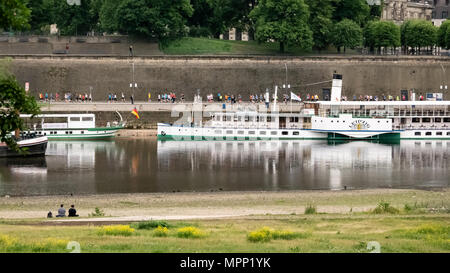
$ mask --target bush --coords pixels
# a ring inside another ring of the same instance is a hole
[[[6,250],[15,246],[16,245],[18,240],[16,238],[6,235],[0,235],[0,249],[4,249]]]
[[[168,235],[168,228],[166,227],[159,226],[153,230],[153,236],[158,237],[167,237]]]
[[[100,217],[105,216],[105,215],[104,211],[97,207],[96,207],[93,213],[89,214],[89,217]]]
[[[314,205],[310,204],[309,203],[305,209],[305,214],[315,214],[317,213],[316,208]]]
[[[154,229],[160,227],[164,227],[168,228],[171,226],[165,221],[160,221],[152,220],[150,221],[140,222],[133,224],[133,227],[137,229],[144,230],[149,230]]]
[[[205,236],[206,234],[201,230],[195,227],[189,226],[187,227],[179,228],[177,231],[177,237],[182,238],[200,238]]]
[[[260,229],[255,231],[250,232],[247,236],[247,239],[251,242],[267,242],[271,240],[272,239],[276,240],[278,239],[289,240],[302,237],[303,238],[307,237],[309,235],[287,230],[275,230],[271,228],[267,227],[264,227]]]
[[[110,226],[106,226],[100,227],[98,231],[98,235],[103,235],[122,236],[130,236],[134,234],[135,230],[128,225],[112,225]]]
[[[376,208],[372,211],[372,213],[377,214],[385,214],[383,213],[395,214],[399,213],[399,211],[398,209],[391,206],[390,207],[390,203],[384,202],[380,202]]]

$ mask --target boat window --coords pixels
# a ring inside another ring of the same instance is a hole
[[[222,130],[215,130],[214,133],[217,134],[222,134]]]
[[[250,135],[254,135],[255,133],[255,131],[250,131],[248,132]]]
[[[244,134],[244,131],[238,131],[238,134]]]
[[[299,131],[295,131],[294,130],[293,135],[299,135]]]
[[[434,122],[439,123],[441,122],[441,118],[434,118]]]
[[[226,116],[223,116],[222,119],[222,121],[226,121]]]
[[[277,135],[277,131],[271,131],[271,135]]]
[[[70,117],[70,121],[80,121],[80,117]]]
[[[271,116],[267,116],[267,122],[271,122],[272,121],[272,117]]]
[[[81,131],[81,134],[84,134],[84,131]]]
[[[282,135],[288,135],[288,131],[282,131]]]
[[[249,116],[245,116],[245,121],[248,122],[249,120]]]
[[[429,123],[431,121],[430,118],[422,118],[422,122],[425,123]]]
[[[227,130],[226,133],[229,134],[233,134],[233,131],[231,130]]]
[[[433,134],[430,132],[426,132],[425,135],[427,136],[431,136]]]
[[[450,132],[447,132],[447,136],[450,136]]]
[[[450,118],[444,118],[444,122],[448,123],[449,121],[450,123]]]
[[[442,132],[436,132],[437,137],[438,136],[442,136]]]
[[[261,136],[262,135],[266,135],[266,131],[260,131]]]
[[[242,117],[240,116],[238,116],[238,121],[242,121]]]
[[[228,121],[232,121],[232,116],[227,116],[226,119]]]
[[[420,122],[420,118],[412,118],[412,123],[419,123]]]
[[[82,121],[93,121],[93,117],[82,117]]]
[[[69,134],[72,134],[72,131],[70,131]]]
[[[415,132],[415,136],[421,136],[421,132]]]

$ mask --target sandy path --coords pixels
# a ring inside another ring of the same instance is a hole
[[[382,200],[402,208],[405,203],[424,202],[450,204],[450,190],[430,191],[394,189],[375,189],[372,190],[322,191],[246,192],[169,193],[126,194],[70,196],[4,197],[0,197],[0,218],[12,219],[31,218],[45,218],[49,210],[55,215],[60,203],[65,204],[66,210],[72,203],[77,207],[77,213],[82,217],[72,221],[85,221],[83,217],[87,217],[97,207],[102,209],[106,216],[118,221],[129,221],[153,219],[182,219],[232,217],[250,215],[275,214],[303,214],[306,206],[314,203],[318,212],[333,213],[343,213],[365,211],[375,207]]]

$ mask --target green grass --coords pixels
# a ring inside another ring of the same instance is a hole
[[[245,55],[249,54],[262,55],[280,55],[278,43],[259,43],[255,41],[235,41],[204,38],[185,37],[175,41],[170,42],[167,46],[163,47],[162,50],[165,54],[174,55],[197,55],[201,54],[234,55]],[[286,48],[286,54],[292,55],[303,55],[307,53],[300,49],[295,47]]]
[[[155,229],[143,229],[132,232],[133,236],[113,235],[98,235],[99,227],[87,225],[77,226],[48,226],[31,223],[17,222],[6,224],[0,224],[0,252],[69,252],[65,246],[68,241],[80,242],[81,252],[152,252],[156,253],[179,252],[325,252],[370,252],[366,245],[372,241],[380,242],[381,252],[450,252],[450,216],[446,213],[394,214],[354,213],[356,214],[331,214],[250,216],[243,218],[231,219],[199,220],[188,223],[181,221],[167,221],[171,226],[178,227],[189,225],[181,232],[179,228],[162,231],[164,236],[155,235]],[[263,230],[268,235],[257,243],[248,239],[250,233]],[[196,231],[208,236],[195,236]]]
[[[284,54],[280,53],[279,48],[279,43],[272,42],[260,43],[256,41],[236,41],[207,38],[184,37],[180,39],[169,42],[167,45],[161,45],[161,49],[165,54],[172,55],[202,55],[200,54],[209,55],[304,55],[319,54],[319,52],[306,51],[296,46],[287,47]],[[336,49],[331,48],[328,50],[321,51],[320,54],[337,54]],[[354,50],[347,50],[346,54],[349,55],[356,54],[361,55]]]

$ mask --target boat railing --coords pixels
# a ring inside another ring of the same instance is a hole
[[[432,126],[434,125],[429,126],[425,126],[423,125],[419,126],[407,125],[394,126],[394,129],[405,130],[450,130],[450,127],[444,124],[445,125]]]

